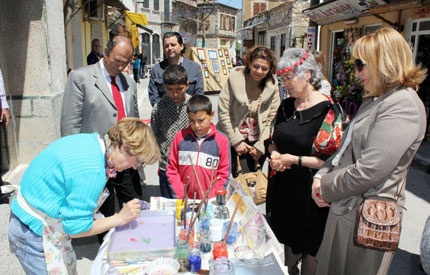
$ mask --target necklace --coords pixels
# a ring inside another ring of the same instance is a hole
[[[287,123],[288,122],[291,120],[296,119],[299,115],[301,118],[301,114],[299,110],[298,112],[294,106],[293,114],[289,117],[286,116],[285,112],[285,108],[284,106],[286,101],[285,100],[282,104],[282,112],[284,117]]]
[[[112,146],[111,141],[108,134],[105,134],[104,137],[105,147],[106,145],[105,159],[106,175],[110,178],[115,178],[117,174],[117,172],[115,168],[114,167],[112,160]]]

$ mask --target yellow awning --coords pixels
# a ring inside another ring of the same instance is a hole
[[[129,20],[133,23],[131,24],[138,24],[143,26],[147,26],[148,24],[146,17],[144,14],[134,13],[129,12],[125,12],[127,19],[131,19]]]

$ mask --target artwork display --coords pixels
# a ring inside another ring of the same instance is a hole
[[[213,60],[217,60],[218,59],[217,52],[218,51],[213,50],[208,50],[209,58],[209,59]]]
[[[225,68],[223,68],[223,74],[226,75],[227,75],[227,69]]]
[[[219,57],[223,57],[223,53],[221,49],[218,49],[218,51]]]
[[[220,82],[220,77],[218,76],[216,76],[216,81],[219,82]]]
[[[230,57],[226,57],[227,64],[230,65],[231,64]]]
[[[226,49],[224,49],[224,53],[227,58],[229,55],[229,51]]]
[[[204,70],[204,72],[205,78],[209,78],[209,74],[208,70]]]
[[[221,60],[221,66],[223,67],[227,66],[225,64],[225,61],[223,60]]]
[[[219,65],[217,61],[212,61],[213,67],[215,73],[220,73]]]
[[[231,72],[232,68],[233,67],[228,67],[228,72]]]
[[[206,71],[208,67],[206,62],[202,62],[201,64],[202,64],[203,69],[206,69]]]
[[[206,60],[206,57],[204,49],[197,49],[199,60],[203,61]]]

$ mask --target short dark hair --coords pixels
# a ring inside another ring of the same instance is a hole
[[[108,42],[106,46],[106,55],[109,56],[111,51],[112,51],[115,46],[121,41],[124,41],[129,43],[132,48],[133,53],[134,52],[134,48],[132,42],[129,38],[122,36],[116,36]]]
[[[195,95],[188,101],[187,106],[187,113],[194,113],[194,114],[198,112],[203,111],[210,115],[212,114],[212,104],[210,100],[207,96],[203,95]]]
[[[164,70],[163,75],[163,83],[169,85],[182,84],[186,84],[188,83],[188,79],[186,70],[180,65],[175,64],[171,64]]]
[[[166,32],[163,36],[163,41],[162,39],[163,45],[164,48],[164,41],[167,37],[168,38],[175,36],[176,37],[178,42],[180,45],[184,45],[183,43],[183,39],[181,35],[177,32]],[[185,45],[181,52],[183,55],[185,52]]]

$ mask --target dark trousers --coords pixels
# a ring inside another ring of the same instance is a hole
[[[133,67],[133,73],[134,79],[136,83],[140,82],[140,79],[139,74],[140,68],[138,69],[134,69]]]
[[[100,208],[100,211],[106,218],[115,214],[115,199],[114,194],[116,193],[118,200],[120,209],[122,208],[123,204],[135,198],[142,199],[142,192],[139,175],[138,171],[133,169],[128,169],[124,171],[117,173],[116,178],[112,178],[107,181],[106,186],[109,190],[110,194]],[[106,233],[98,234],[98,239],[101,244]]]
[[[175,194],[171,185],[168,178],[166,171],[164,170],[159,169],[158,171],[159,177],[160,190],[162,197],[169,198],[176,198],[176,194]]]
[[[239,156],[239,159],[243,174],[244,173],[251,172],[255,172],[257,168],[256,163],[260,164],[260,167],[262,167],[266,158],[267,157],[263,154],[257,162],[248,154],[243,155]],[[231,169],[233,177],[237,177],[237,172],[238,168],[237,161],[237,153],[233,146],[232,148],[231,146]],[[246,143],[252,146],[256,143],[254,142],[250,142],[246,141]]]

